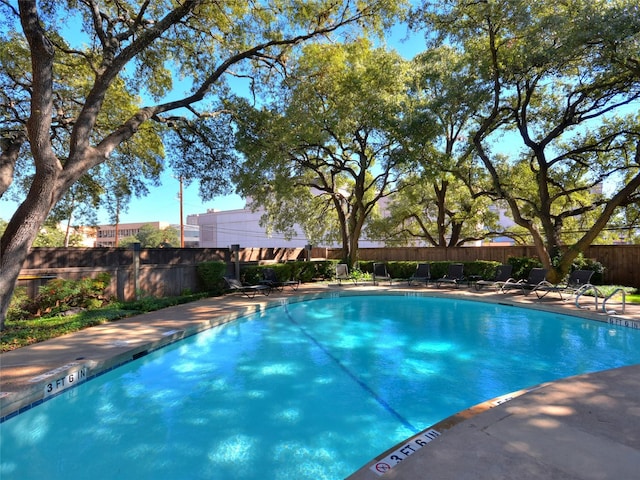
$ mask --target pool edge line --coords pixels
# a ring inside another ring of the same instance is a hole
[[[460,424],[494,408],[501,406],[516,398],[526,394],[547,387],[555,382],[545,382],[537,385],[501,395],[484,401],[453,414],[425,428],[421,431],[396,444],[367,462],[351,474],[344,480],[368,480],[378,478],[381,474],[377,474],[373,473],[373,467],[379,462],[409,443],[431,431],[435,431],[439,437],[445,434],[449,430]],[[391,466],[392,470],[401,461]],[[407,455],[405,459],[411,456]]]

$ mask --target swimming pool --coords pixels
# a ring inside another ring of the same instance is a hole
[[[0,425],[0,477],[25,479],[46,478],[100,478],[341,479],[396,443],[461,409],[505,393],[562,377],[640,362],[640,332],[582,319],[510,307],[448,299],[395,296],[358,296],[322,299],[279,306],[176,343],[72,389]]]

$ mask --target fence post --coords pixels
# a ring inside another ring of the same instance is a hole
[[[232,254],[235,252],[234,258],[235,268],[235,278],[240,281],[240,254],[239,256],[240,245],[238,244],[232,244],[230,247],[230,252],[231,250]]]
[[[140,299],[140,281],[139,277],[140,269],[140,251],[141,245],[138,241],[133,244],[133,274],[135,299],[138,300]]]

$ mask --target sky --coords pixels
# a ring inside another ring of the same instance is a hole
[[[162,221],[174,224],[180,224],[179,182],[170,171],[165,171],[162,177],[162,187],[151,189],[149,195],[142,199],[132,198],[127,214],[121,215],[121,223],[130,223],[148,221]],[[196,180],[188,187],[183,187],[183,200],[184,222],[189,214],[205,213],[210,209],[225,211],[245,208],[245,199],[235,194],[215,198],[211,201],[203,202],[200,198],[198,192],[198,184]],[[426,48],[423,33],[414,33],[408,39],[406,27],[397,27],[387,39],[388,45],[409,60]]]
[[[161,177],[161,185],[157,187],[149,187],[149,194],[142,198],[132,198],[129,204],[127,212],[120,212],[120,223],[164,222],[176,225],[180,224],[179,180],[174,177],[172,170],[166,170]],[[239,196],[234,194],[218,197],[206,202],[201,200],[198,193],[198,182],[194,180],[190,186],[183,186],[183,219],[185,223],[188,215],[204,213],[211,209],[223,211],[245,208],[245,200]],[[409,38],[406,27],[398,26],[392,30],[386,40],[389,47],[394,49],[404,57],[410,59],[425,49],[425,39],[422,33],[412,33]],[[3,198],[0,202],[0,219],[8,221],[17,208],[18,204]],[[98,211],[98,224],[110,224],[106,210],[102,209]]]

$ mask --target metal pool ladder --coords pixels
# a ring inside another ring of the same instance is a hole
[[[598,310],[598,298],[602,298],[602,312],[608,314],[616,314],[619,313],[615,310],[608,311],[606,305],[609,300],[618,293],[622,293],[622,309],[621,313],[625,313],[626,301],[626,293],[624,289],[620,287],[615,289],[612,293],[605,297],[597,287],[591,284],[584,284],[576,293],[575,304],[577,308],[584,309],[588,309],[589,307],[579,305],[579,302],[581,296],[589,291],[593,291],[595,299],[595,309]]]

